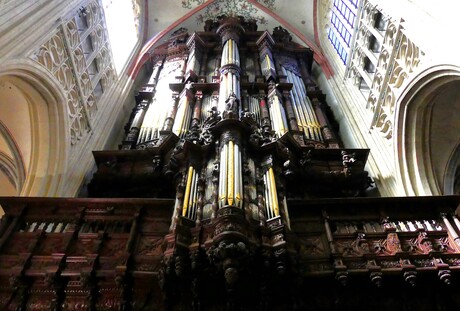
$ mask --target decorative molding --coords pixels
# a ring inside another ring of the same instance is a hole
[[[0,171],[2,171],[5,175],[11,184],[15,186],[17,193],[21,187],[20,182],[17,175],[18,175],[18,170],[16,167],[14,159],[12,158],[8,155],[1,151],[0,152]]]
[[[371,2],[365,1],[359,18],[355,44],[352,48],[353,52],[348,73],[346,78],[353,79],[355,85],[359,86],[366,98],[366,108],[371,111],[373,115],[370,126],[378,131],[390,146],[392,145],[395,102],[401,87],[407,80],[409,76],[420,64],[424,54],[406,35],[402,26],[402,21],[397,21],[389,17]],[[373,51],[371,45],[380,45],[377,51]],[[377,29],[376,23],[383,24],[382,29]],[[374,60],[370,55],[376,55]],[[366,85],[367,89],[362,87],[362,84]]]
[[[255,20],[259,24],[265,25],[269,23],[264,16],[259,15],[259,10],[254,6],[250,3],[245,0],[217,0],[212,4],[204,9],[204,12],[200,13],[196,18],[198,24],[204,24],[205,21],[210,20],[217,20],[220,16],[224,15],[229,16],[241,16],[248,20]],[[268,1],[262,1],[268,9],[273,10],[275,9],[275,0]]]
[[[236,7],[237,6],[242,9],[245,9],[247,4],[245,0],[241,0],[221,1],[219,0],[220,4],[223,5],[223,10],[225,11],[224,15],[229,15],[230,10],[229,12],[227,9],[231,9]],[[206,1],[204,0],[183,0],[182,3],[182,7],[187,9],[191,9],[200,5],[204,3]],[[265,6],[269,9],[272,10],[276,10],[276,0],[257,0],[257,1]],[[240,14],[238,14],[242,16],[244,15]],[[229,16],[233,16],[235,15],[231,15]]]
[[[67,104],[70,120],[70,144],[75,145],[85,132],[89,130],[89,126],[86,114],[83,110],[83,106],[77,88],[77,84],[75,76],[75,70],[70,63],[69,51],[67,49],[65,45],[62,30],[58,29],[47,42],[42,45],[32,56],[31,58],[45,67],[58,80],[65,91],[67,98]]]
[[[84,9],[85,14],[81,16],[75,16],[59,25],[56,31],[51,35],[50,39],[31,55],[32,59],[43,66],[58,80],[65,91],[67,98],[67,104],[70,120],[70,143],[73,147],[86,133],[91,131],[91,121],[95,116],[98,109],[97,102],[102,93],[115,83],[116,78],[106,27],[101,8],[98,1],[91,1]]]
[[[0,151],[0,169],[3,171],[10,181],[15,187],[18,193],[20,192],[24,184],[26,177],[26,172],[23,159],[20,148],[14,138],[11,134],[8,129],[0,119],[0,134],[6,142],[8,146],[9,150],[13,154],[13,158],[3,152]]]

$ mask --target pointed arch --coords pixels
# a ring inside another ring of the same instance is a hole
[[[14,104],[5,103],[0,107],[0,119],[4,126],[2,139],[11,142],[10,146],[17,146],[4,151],[12,157],[17,172],[16,176],[21,176],[21,169],[24,173],[24,178],[16,183],[18,193],[22,196],[54,196],[59,195],[62,188],[70,145],[69,140],[68,114],[65,96],[59,84],[51,74],[40,65],[29,59],[11,60],[0,64],[0,78],[11,93],[3,96],[11,96],[9,102]],[[8,116],[14,116],[15,120],[8,120]],[[21,120],[21,124],[14,123],[16,119]],[[3,108],[5,114],[1,113]]]
[[[460,143],[459,135],[460,129],[460,79],[460,67],[451,65],[438,65],[426,69],[418,73],[407,85],[403,90],[396,105],[397,109],[395,113],[395,154],[397,175],[407,195],[431,195],[452,194],[455,175],[451,170],[457,167],[460,159],[458,150]],[[452,189],[448,190],[450,184]]]

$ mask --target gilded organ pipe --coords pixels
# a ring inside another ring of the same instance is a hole
[[[227,195],[228,199],[228,203],[229,205],[233,205],[234,195],[235,173],[234,158],[234,146],[233,141],[229,141],[228,146],[228,153],[227,158],[228,156],[228,174],[227,178],[228,186],[228,191]]]
[[[273,167],[269,167],[266,171],[263,176],[264,186],[264,193],[266,205],[266,211],[267,219],[271,219],[280,215],[279,210],[278,194],[277,190]]]
[[[275,179],[273,169],[271,166],[268,171],[269,175],[270,184],[271,190],[272,199],[273,207],[273,213],[275,217],[278,216],[279,216],[279,210],[277,193]]]
[[[189,166],[185,191],[183,202],[182,215],[183,217],[187,216],[187,214],[189,207],[190,196],[192,184],[194,170],[193,166]]]
[[[264,183],[265,201],[265,205],[266,209],[267,219],[269,219],[273,218],[272,200],[270,184],[269,185],[268,173],[265,173],[263,177],[264,179]]]
[[[219,208],[223,207],[226,203],[227,199],[227,151],[228,146],[229,145],[225,144],[222,149],[220,155],[220,165],[219,186]]]
[[[242,165],[242,161],[241,150],[238,144],[231,140],[227,141],[221,149],[220,156],[219,187],[219,208],[230,205],[242,208],[243,206],[243,188]]]

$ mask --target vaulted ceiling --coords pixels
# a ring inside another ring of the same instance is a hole
[[[272,32],[275,27],[281,26],[291,33],[293,41],[309,47],[315,52],[317,58],[322,58],[322,54],[315,38],[317,31],[315,23],[317,0],[200,0],[145,0],[147,21],[146,34],[146,42],[136,63],[131,69],[132,75],[146,59],[145,54],[157,45],[165,42],[171,33],[181,27],[186,28],[191,34],[195,31],[203,31],[205,20],[214,19],[221,15],[242,16],[248,19],[256,19],[258,26],[258,30]]]

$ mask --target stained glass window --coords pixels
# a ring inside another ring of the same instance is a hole
[[[328,39],[334,47],[344,64],[346,64],[349,51],[353,35],[357,12],[358,0],[334,0],[334,3],[331,14],[331,26],[328,32]]]

